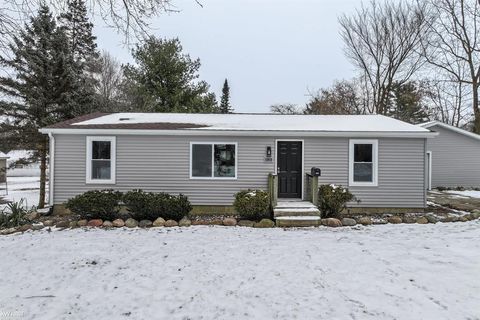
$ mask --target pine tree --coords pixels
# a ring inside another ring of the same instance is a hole
[[[60,27],[65,34],[68,40],[68,48],[72,64],[71,66],[74,76],[72,80],[72,87],[70,91],[68,100],[63,109],[66,118],[70,118],[91,112],[96,109],[95,102],[95,87],[96,85],[95,74],[99,72],[99,54],[97,50],[97,46],[95,42],[96,38],[93,34],[93,25],[88,18],[88,12],[84,0],[68,0],[66,12],[61,14],[58,19]]]
[[[40,186],[40,196],[38,205],[41,209],[45,204],[46,165],[48,147],[48,137],[38,132],[39,128],[50,125],[63,119],[60,106],[68,99],[66,93],[71,86],[71,78],[69,65],[71,64],[67,50],[67,39],[62,30],[58,29],[54,20],[47,6],[41,5],[38,12],[18,35],[13,37],[13,41],[10,45],[10,50],[13,58],[0,56],[0,64],[7,69],[13,71],[15,75],[0,76],[0,91],[3,95],[0,105],[0,113],[8,117],[11,122],[2,124],[2,128],[26,148],[34,149],[41,163]]]
[[[227,79],[225,79],[222,90],[222,93],[219,110],[220,108],[220,113],[224,113],[224,114],[233,112],[233,109],[230,103],[230,88]]]
[[[414,82],[409,82],[401,84],[394,81],[387,103],[387,115],[409,123],[416,124],[428,121],[428,108],[424,100],[425,93],[421,85],[418,85]]]

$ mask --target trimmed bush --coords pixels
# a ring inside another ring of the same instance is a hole
[[[188,215],[192,208],[191,204],[186,196],[182,195],[174,196],[167,193],[159,193],[145,192],[141,190],[134,190],[128,192],[124,195],[123,200],[128,210],[136,220],[149,220],[154,221],[158,218],[161,217],[165,219],[179,220]]]
[[[119,203],[122,199],[122,193],[114,190],[106,189],[108,190],[98,190],[88,191],[73,198],[69,199],[66,203],[67,208],[74,213],[80,215],[81,219],[96,219],[109,220],[111,221],[115,219],[120,209],[119,207]]]
[[[235,209],[240,216],[245,219],[252,220],[259,220],[265,218],[270,218],[271,214],[269,209],[270,205],[270,201],[269,194],[262,190],[252,190],[248,189],[239,192],[235,194],[235,200],[233,204]]]
[[[323,185],[319,186],[319,201],[318,206],[324,218],[338,218],[342,210],[346,208],[346,204],[347,202],[355,200],[355,196],[349,192],[348,188],[331,184],[329,185]]]

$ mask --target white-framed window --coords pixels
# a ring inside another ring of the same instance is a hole
[[[86,183],[93,184],[115,184],[116,150],[116,137],[110,136],[87,136],[86,141]]]
[[[378,140],[356,139],[351,139],[349,142],[349,186],[378,186]]]
[[[237,151],[237,142],[190,142],[190,179],[237,179],[237,160],[238,156]]]

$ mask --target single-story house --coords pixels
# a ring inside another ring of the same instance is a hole
[[[6,181],[7,163],[7,159],[9,158],[7,155],[0,151],[0,183],[5,183]]]
[[[480,135],[437,121],[432,121],[419,125],[423,127],[440,134],[434,139],[427,140],[427,180],[429,189],[437,187],[455,187],[459,186],[468,187],[480,187]]]
[[[186,194],[197,212],[231,212],[235,192],[246,189],[275,189],[278,199],[311,200],[309,184],[312,166],[321,169],[317,184],[333,184],[347,186],[360,202],[350,203],[351,210],[409,210],[426,208],[426,178],[425,174],[427,141],[437,135],[425,128],[380,115],[303,115],[235,114],[97,113],[62,122],[39,130],[50,137],[51,168],[50,173],[50,201],[52,205],[60,205],[70,198],[88,190],[109,188],[126,191],[139,188],[148,191]],[[269,174],[275,178],[274,187],[270,185]]]

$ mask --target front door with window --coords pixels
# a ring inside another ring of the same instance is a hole
[[[302,184],[302,150],[303,146],[301,141],[278,141],[277,146],[277,171],[279,187],[278,188],[278,198],[302,198]]]

